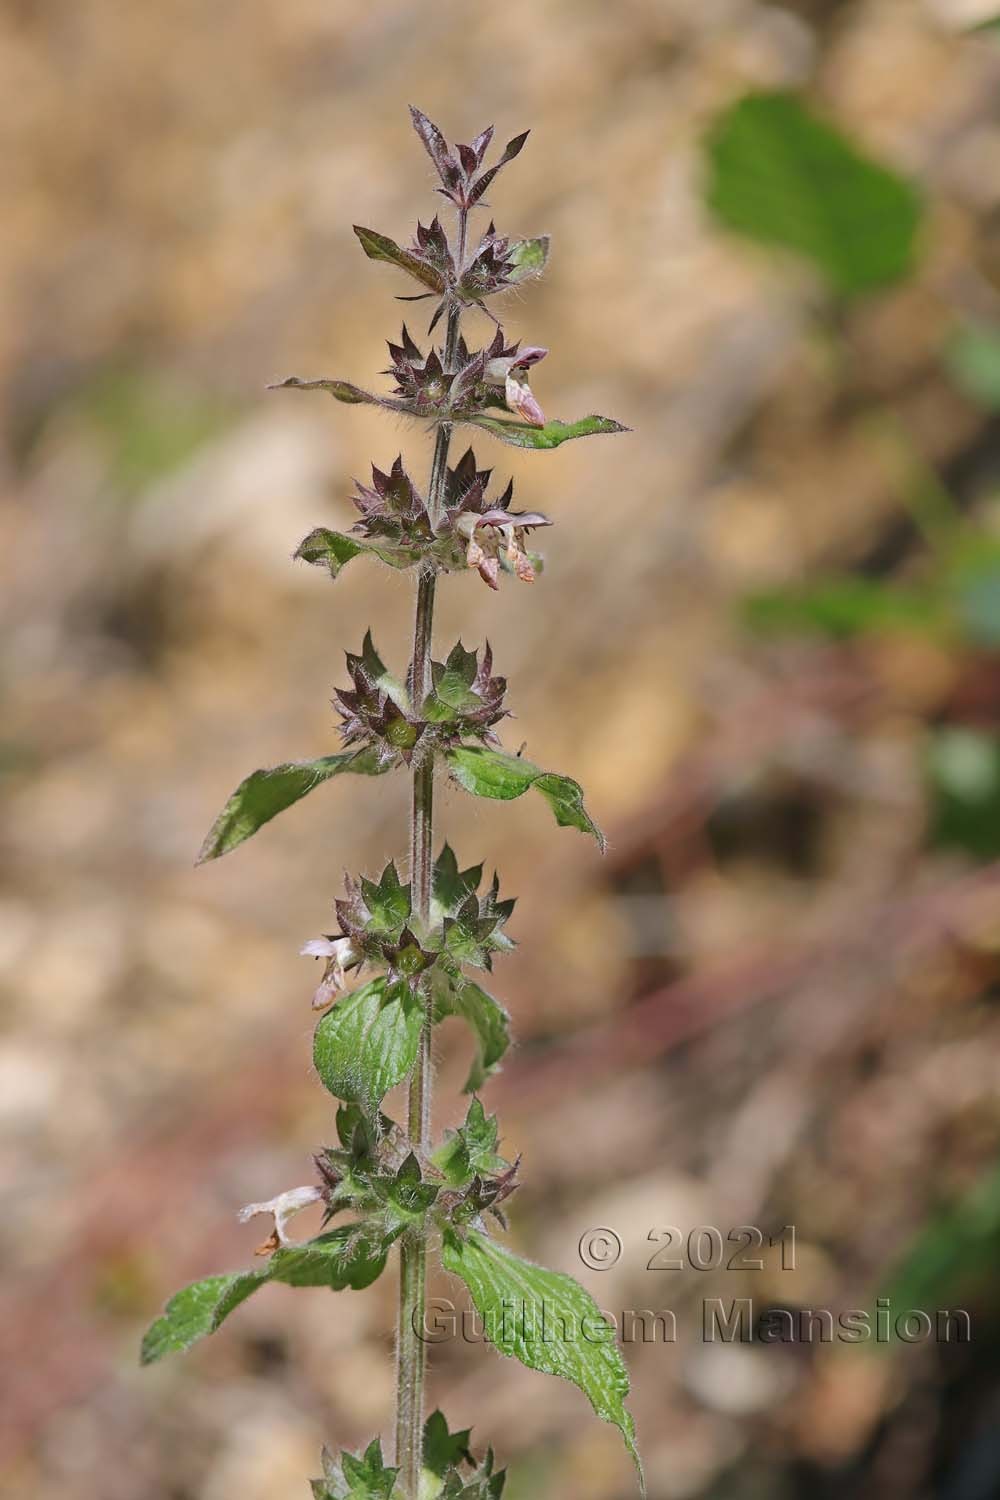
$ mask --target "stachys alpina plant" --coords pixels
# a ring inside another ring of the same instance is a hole
[[[439,768],[473,796],[510,801],[535,787],[560,823],[603,840],[576,782],[502,749],[496,730],[505,715],[506,679],[493,674],[492,651],[453,646],[442,662],[432,657],[432,618],[438,576],[472,569],[494,590],[504,573],[531,583],[540,565],[528,537],[550,521],[538,512],[513,509],[511,484],[496,495],[471,448],[450,464],[452,431],[460,424],[525,449],[552,449],[569,439],[624,430],[618,422],[592,415],[570,423],[545,418],[528,376],[547,351],[509,341],[490,309],[490,300],[544,271],[548,238],[507,238],[490,223],[476,243],[469,240],[470,217],[501,169],[521,152],[527,132],[510,141],[494,165],[485,165],[493,127],[453,149],[423,112],[410,112],[457,222],[450,237],[436,214],[406,248],[367,228],[354,229],[367,255],[409,274],[434,306],[427,337],[442,324],[443,344],[419,347],[405,326],[390,350],[392,394],[378,396],[342,380],[285,380],[281,386],[329,391],[340,402],[371,404],[429,422],[436,438],[427,490],[421,492],[398,457],[352,497],[359,518],[347,534],[319,527],[304,539],[296,555],[336,576],[362,552],[417,575],[413,655],[403,676],[388,671],[368,631],[359,654],[346,655],[350,685],[336,692],[344,750],[252,773],[235,791],[205,840],[202,861],[226,853],[324,781],[345,773],[377,777],[403,765],[413,779],[408,883],[392,860],[377,878],[350,879],[335,906],[337,932],[311,940],[302,951],[323,961],[313,1055],[318,1077],[337,1101],[337,1143],[315,1153],[315,1180],[244,1208],[239,1217],[268,1216],[273,1225],[253,1269],[207,1277],[176,1294],[144,1337],[142,1359],[147,1364],[215,1330],[239,1305],[268,1281],[340,1291],[367,1287],[382,1273],[394,1246],[399,1255],[395,1461],[386,1464],[378,1437],[360,1455],[323,1453],[323,1477],[311,1482],[315,1500],[497,1499],[505,1483],[491,1452],[474,1459],[467,1431],[450,1432],[440,1411],[423,1420],[425,1267],[431,1248],[464,1284],[496,1350],[579,1385],[599,1416],[618,1427],[638,1467],[625,1364],[591,1296],[571,1278],[521,1259],[495,1237],[519,1170],[498,1152],[498,1127],[477,1096],[509,1047],[508,1013],[467,971],[487,969],[514,945],[505,930],[515,902],[500,897],[498,878],[484,885],[482,864],[461,868],[448,843],[432,858],[434,780]],[[475,1059],[465,1089],[472,1096],[464,1123],[437,1143],[430,1138],[431,1030],[449,1015],[463,1017],[476,1039]],[[299,1210],[321,1202],[333,1227],[304,1243],[289,1239],[288,1222]],[[470,349],[459,329],[469,308],[485,314],[491,325],[483,348]],[[408,1082],[407,1118],[399,1123],[381,1111],[389,1090]]]

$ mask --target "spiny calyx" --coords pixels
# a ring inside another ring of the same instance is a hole
[[[436,963],[442,965],[442,979],[453,978],[461,964],[491,970],[493,954],[510,952],[515,945],[503,930],[514,909],[514,899],[500,900],[498,875],[481,894],[482,864],[460,871],[453,851],[446,843],[434,866],[434,894],[429,925],[420,922],[413,912],[410,883],[402,884],[394,860],[386,865],[378,881],[345,875],[345,896],[334,903],[340,932],[308,941],[301,953],[326,960],[323,976],[312,1003],[319,1010],[334,1002],[346,983],[346,971],[368,965],[385,969],[390,985],[402,980],[412,981]]]
[[[448,573],[476,567],[484,581],[496,590],[501,568],[526,582],[533,582],[541,560],[526,550],[526,539],[532,529],[551,525],[549,518],[538,512],[512,511],[513,482],[498,496],[490,497],[487,492],[492,470],[479,468],[471,447],[457,464],[447,470],[443,508],[437,520],[432,520],[428,503],[405,469],[399,455],[387,473],[373,465],[371,485],[356,481],[352,500],[361,517],[348,535],[317,527],[301,543],[294,556],[327,569],[335,578],[345,563],[360,552],[370,552],[397,569],[420,566]]]
[[[481,662],[476,652],[467,651],[459,641],[444,662],[431,662],[431,690],[417,702],[408,687],[390,674],[377,653],[369,630],[365,637],[361,654],[346,653],[352,689],[336,689],[334,702],[340,713],[344,746],[371,746],[382,768],[401,762],[409,765],[415,753],[429,753],[432,745],[447,747],[469,737],[492,744],[498,743],[491,728],[508,713],[503,706],[507,679],[492,676],[492,652],[487,642]]]

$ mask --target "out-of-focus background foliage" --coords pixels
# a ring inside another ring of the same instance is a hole
[[[612,844],[606,861],[526,800],[503,808],[442,791],[441,826],[466,859],[494,856],[519,907],[520,953],[495,975],[522,1042],[485,1096],[526,1165],[510,1233],[521,1251],[580,1274],[605,1308],[674,1308],[679,1342],[629,1346],[635,1409],[653,1500],[983,1499],[1000,1493],[1000,1178],[1000,75],[1000,36],[967,28],[990,8],[951,0],[509,0],[501,5],[162,0],[10,0],[0,17],[4,203],[0,366],[7,406],[0,527],[2,1117],[2,1488],[38,1500],[277,1500],[302,1495],[321,1440],[356,1445],[390,1424],[393,1282],[336,1297],[272,1287],[194,1354],[139,1373],[136,1338],[169,1291],[190,1277],[244,1263],[260,1234],[235,1224],[236,1207],[310,1177],[309,1152],[333,1134],[330,1101],[308,1075],[310,968],[296,947],[325,928],[344,867],[375,869],[404,844],[405,782],[326,787],[227,860],[194,873],[191,859],[224,797],[251,767],[337,748],[329,693],[373,616],[384,651],[403,659],[411,604],[407,582],[358,561],[335,586],[289,556],[311,525],[347,522],[350,479],[404,447],[416,472],[429,456],[424,436],[371,412],[261,390],[290,371],[370,380],[399,321],[396,273],[365,263],[349,227],[356,220],[400,238],[430,209],[431,174],[405,115],[412,99],[461,139],[495,119],[501,140],[530,124],[529,146],[492,195],[501,228],[554,235],[549,275],[505,310],[511,331],[553,350],[534,384],[548,414],[613,413],[636,431],[536,457],[478,443],[480,457],[515,475],[520,503],[552,514],[544,579],[491,596],[473,576],[444,589],[438,640],[491,638],[519,715],[508,742],[581,779]],[[511,1500],[632,1494],[627,1460],[576,1391],[460,1343],[434,1350],[431,1396],[512,1460]],[[972,1344],[706,1345],[698,1335],[703,1297],[753,1296],[755,1307],[969,1308]],[[651,1229],[796,1225],[796,1270],[648,1272]],[[468,1042],[442,1032],[438,1125],[455,1123]],[[613,1271],[584,1271],[575,1246],[593,1225],[615,1227],[625,1250]]]

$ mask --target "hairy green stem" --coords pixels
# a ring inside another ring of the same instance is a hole
[[[396,1457],[402,1494],[409,1500],[418,1500],[422,1459],[423,1399],[426,1353],[421,1334],[424,1321],[426,1274],[426,1241],[422,1233],[407,1234],[401,1239],[397,1360]],[[430,919],[433,820],[434,757],[432,753],[415,757],[412,779],[410,846],[411,902],[415,919],[424,927]],[[411,1147],[422,1157],[429,1148],[430,1114],[432,1086],[431,1043],[432,1018],[430,994],[425,992],[426,1011],[418,1056],[409,1087],[408,1130]],[[420,703],[430,687],[430,667],[436,578],[433,570],[421,571],[418,583],[410,680],[414,703]],[[437,525],[444,511],[451,426],[443,422],[437,429],[428,494],[428,509],[432,525]],[[448,313],[445,353],[445,367],[451,369],[456,354],[461,307],[455,302]],[[467,214],[459,214],[459,239],[456,263],[460,273],[465,258]]]

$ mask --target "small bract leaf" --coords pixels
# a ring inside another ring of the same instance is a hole
[[[614,1332],[589,1294],[572,1277],[543,1268],[521,1258],[477,1230],[469,1230],[464,1238],[448,1229],[442,1249],[442,1264],[465,1283],[484,1324],[486,1337],[500,1353],[516,1358],[528,1367],[572,1381],[587,1395],[596,1414],[619,1429],[642,1479],[642,1470],[635,1442],[633,1420],[624,1403],[629,1391],[629,1376],[614,1340]]]
[[[373,1115],[386,1093],[409,1074],[416,1059],[424,1013],[421,997],[404,981],[390,985],[380,977],[345,997],[319,1021],[314,1038],[314,1062],[322,1082],[337,1099],[362,1104]]]
[[[477,890],[482,876],[483,864],[459,871],[457,859],[451,847],[446,843],[434,864],[433,873],[433,897],[432,920],[439,920],[442,914],[452,914],[469,895]]]
[[[369,1445],[362,1456],[342,1452],[338,1462],[325,1448],[323,1452],[324,1479],[312,1481],[314,1500],[390,1500],[395,1492],[395,1483],[398,1470],[385,1465],[380,1442],[376,1437]]]
[[[369,258],[393,264],[406,272],[434,292],[442,292],[445,288],[445,279],[436,268],[398,245],[390,238],[374,231],[355,225],[354,231]]]
[[[531,426],[501,418],[496,418],[481,414],[472,419],[473,424],[513,446],[544,451],[556,448],[568,440],[588,436],[623,432],[630,430],[615,420],[592,414],[569,424],[553,418],[541,426]]]
[[[464,1461],[470,1461],[469,1444],[471,1429],[464,1429],[453,1433],[449,1432],[447,1421],[440,1410],[435,1410],[427,1419],[424,1426],[423,1449],[423,1461],[425,1468],[438,1477],[443,1477],[448,1468],[457,1466]]]
[[[821,271],[833,292],[849,297],[889,285],[907,275],[913,267],[922,208],[919,194],[907,180],[864,154],[831,125],[811,113],[800,99],[789,93],[750,93],[722,114],[707,136],[708,167],[707,203],[725,226],[762,244],[784,248],[805,256]]]
[[[210,830],[198,856],[199,864],[227,853],[252,835],[267,822],[326,781],[344,772],[378,776],[388,767],[380,767],[375,756],[367,747],[360,750],[341,752],[311,761],[287,763],[272,768],[255,771],[243,781],[229,799]]]
[[[593,835],[603,852],[606,843],[603,834],[584,807],[582,787],[572,778],[545,771],[519,756],[478,746],[461,745],[447,751],[445,759],[457,783],[473,795],[494,800],[514,800],[534,786],[551,806],[558,824],[575,828]]]
[[[505,1170],[510,1165],[497,1153],[498,1127],[496,1116],[486,1116],[480,1101],[475,1097],[470,1104],[464,1124],[455,1131],[447,1132],[444,1143],[434,1152],[433,1161],[451,1186],[462,1187],[469,1183],[474,1175],[491,1176]]]

